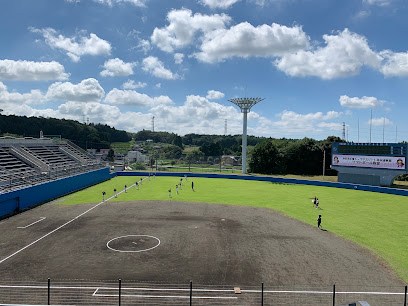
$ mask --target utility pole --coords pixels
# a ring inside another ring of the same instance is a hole
[[[325,150],[323,147],[323,178],[325,175],[325,162],[326,164],[325,158],[326,160],[325,155]]]
[[[358,141],[357,141],[359,144],[359,118],[358,121]]]
[[[153,115],[152,120],[152,132],[154,132],[154,118],[155,118]]]
[[[371,108],[370,121],[370,137],[369,142],[371,145],[371,138],[372,124],[372,110]]]

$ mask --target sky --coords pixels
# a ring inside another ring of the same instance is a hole
[[[227,100],[238,98],[259,97],[265,99],[253,106],[248,116],[248,134],[276,138],[304,138],[324,139],[332,135],[342,137],[344,122],[346,140],[357,142],[399,142],[408,139],[408,35],[408,2],[403,0],[80,0],[15,0],[0,2],[0,108],[5,115],[36,116],[71,119],[81,122],[101,123],[130,132],[153,129],[184,135],[188,133],[230,135],[242,133],[242,115],[238,107]]]

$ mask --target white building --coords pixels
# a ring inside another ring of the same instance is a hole
[[[149,157],[145,155],[138,151],[129,151],[127,155],[127,160],[130,162],[141,162],[145,163],[149,161]]]

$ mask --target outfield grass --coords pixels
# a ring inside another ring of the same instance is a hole
[[[184,183],[183,190],[179,191],[179,195],[175,194],[175,186],[180,180],[176,177],[156,177],[148,181],[144,181],[139,190],[132,188],[111,201],[159,200],[203,202],[263,207],[272,209],[316,227],[318,213],[322,215],[322,222],[323,228],[369,249],[389,263],[401,278],[408,282],[408,225],[406,213],[408,209],[408,198],[401,196],[384,194],[354,190],[324,187],[251,181],[222,179],[190,178]],[[119,191],[123,190],[125,184],[129,186],[135,183],[137,177],[117,177],[111,180],[91,187],[62,198],[59,204],[73,204],[99,202],[102,200],[102,191],[106,191],[108,197],[112,196],[114,187]],[[319,198],[321,210],[313,209],[312,198],[315,194]],[[191,190],[191,180],[194,180],[195,192]],[[172,199],[168,195],[168,188],[172,188]]]

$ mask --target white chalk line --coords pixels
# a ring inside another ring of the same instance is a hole
[[[30,224],[23,227],[18,227],[16,228],[23,229],[27,228],[39,222],[44,220],[45,219],[47,218],[45,217],[41,217],[40,219]]]
[[[115,197],[113,196],[112,196],[106,200],[99,203],[67,222],[48,233],[38,239],[34,241],[17,251],[12,254],[1,260],[0,259],[0,264],[1,264],[5,261],[21,252],[27,248],[31,246],[45,238],[74,221],[80,217],[84,215],[95,208],[108,201],[113,198]],[[119,194],[125,191],[123,189]]]
[[[191,296],[186,296],[178,295],[180,296],[174,295],[137,295],[121,294],[120,296],[123,297],[144,298],[163,298],[184,299],[189,299],[190,297]],[[236,297],[230,297],[210,296],[194,296],[193,294],[192,299],[239,299]],[[96,294],[95,297],[119,297],[119,295],[119,294],[106,295]]]
[[[50,288],[53,289],[78,290],[76,289],[89,290],[94,290],[94,295],[100,290],[108,290],[117,291],[119,287],[111,287],[89,286],[55,286],[51,285]],[[125,290],[144,291],[170,291],[188,292],[191,290],[187,288],[159,288],[137,287],[121,287],[121,290]],[[309,294],[333,294],[333,291],[323,291],[291,290],[264,290],[263,293],[278,293],[276,294],[284,293]],[[374,295],[405,295],[405,292],[377,292],[369,291],[371,292],[357,291],[336,291],[335,294],[351,294]],[[31,285],[0,285],[0,288],[19,289],[45,289],[49,287],[46,285],[37,286]],[[192,291],[195,292],[221,292],[234,293],[234,289],[209,289],[193,288]],[[241,293],[261,293],[261,290],[249,290],[241,289]]]
[[[306,291],[286,290],[264,290],[264,293],[286,293],[307,294],[333,294],[333,291]],[[347,291],[336,291],[335,294],[356,294],[377,295],[403,295],[406,293],[392,292],[361,292],[355,291],[357,292]],[[260,293],[263,291],[259,290],[242,290],[241,288],[241,292],[254,293]]]
[[[135,294],[122,294],[121,292],[120,297],[147,298],[168,298],[185,299],[190,298],[190,296],[176,295],[157,295]],[[152,291],[190,291],[190,289],[170,289],[162,288],[164,289],[152,288],[121,288],[121,290],[125,290]],[[91,296],[100,297],[119,297],[119,294],[102,294],[96,293],[100,290],[113,290],[117,292],[119,288],[108,288],[98,287]],[[237,297],[232,297],[210,296],[192,296],[193,299],[237,299]],[[213,290],[198,289],[194,289],[191,291],[195,292],[199,291],[204,292],[213,292]],[[218,290],[224,292],[224,291],[232,293],[235,292],[232,290]]]
[[[151,250],[159,246],[161,242],[159,238],[153,236],[147,235],[125,235],[127,236],[123,236],[114,238],[107,242],[107,244],[106,244],[108,248],[114,251],[121,252],[142,252]],[[158,242],[159,243],[150,248],[140,250],[132,251],[126,251],[115,249],[109,246],[109,243],[113,241],[121,238],[125,238],[126,237],[149,237],[157,240]]]

